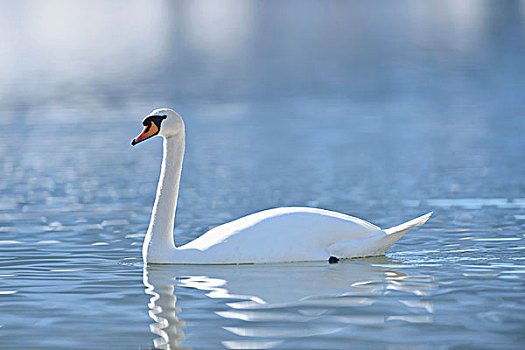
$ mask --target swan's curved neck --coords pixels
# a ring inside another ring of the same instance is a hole
[[[185,135],[184,130],[175,136],[169,137],[163,139],[163,157],[159,181],[154,205],[148,230],[144,241],[143,250],[143,259],[150,261],[156,257],[163,257],[170,254],[175,248],[173,233],[174,220],[177,203],[182,166],[185,147]]]

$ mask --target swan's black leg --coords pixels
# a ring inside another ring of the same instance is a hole
[[[332,264],[338,263],[340,259],[334,256],[330,256],[330,258],[328,260],[329,263]]]

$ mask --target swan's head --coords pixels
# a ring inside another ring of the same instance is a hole
[[[184,131],[184,123],[181,117],[174,111],[168,108],[161,108],[153,111],[143,119],[142,123],[145,127],[141,134],[136,137],[131,143],[133,146],[138,143],[157,135],[168,137],[174,136]]]

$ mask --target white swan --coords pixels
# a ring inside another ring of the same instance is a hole
[[[173,227],[185,146],[185,129],[183,120],[175,111],[165,108],[152,111],[142,122],[146,129],[132,141],[132,146],[156,135],[162,136],[164,149],[160,177],[150,223],[144,241],[142,250],[144,263],[179,264],[222,264],[267,263],[325,260],[336,261],[341,258],[365,257],[383,254],[409,230],[426,222],[432,213],[421,216],[398,226],[383,230],[376,226],[363,220],[344,214],[321,209],[302,207],[285,207],[266,210],[252,214],[214,228],[196,239],[180,247],[175,246],[173,236]]]

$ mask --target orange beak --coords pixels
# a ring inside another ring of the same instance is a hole
[[[133,139],[131,143],[133,146],[156,135],[158,134],[159,130],[159,129],[154,122],[150,122],[150,124],[144,128],[144,129],[141,134],[140,134],[134,139]]]

